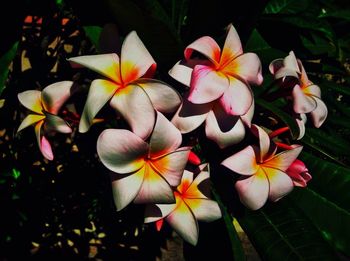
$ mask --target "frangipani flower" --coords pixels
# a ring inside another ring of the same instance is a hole
[[[199,173],[195,177],[195,173],[185,170],[180,184],[175,192],[176,204],[162,204],[148,205],[146,208],[145,219],[145,223],[157,221],[157,225],[161,225],[163,220],[166,220],[175,231],[185,240],[193,245],[197,245],[199,231],[197,220],[200,221],[210,222],[220,218],[222,216],[221,211],[217,203],[206,196],[210,193],[210,189],[205,183],[209,178],[208,164],[201,164],[198,169]],[[202,191],[206,189],[208,191]]]
[[[247,53],[243,54],[241,43],[238,34],[233,26],[229,24],[226,40],[222,51],[217,43],[211,37],[207,36],[202,37],[195,41],[186,48],[184,52],[186,63],[184,64],[177,63],[170,72],[170,75],[179,81],[187,83],[190,75],[190,90],[188,99],[191,103],[198,104],[206,104],[218,100],[225,112],[230,115],[245,115],[253,103],[253,98],[249,83],[256,84],[261,84],[263,79],[261,73],[261,64],[257,55],[253,53]],[[207,60],[197,60],[191,59],[194,51],[206,56]]]
[[[68,81],[62,81],[50,85],[43,89],[42,91],[34,90],[25,91],[18,94],[18,99],[22,105],[33,112],[35,114],[29,114],[22,122],[17,131],[18,132],[31,125],[35,125],[35,132],[40,150],[45,158],[52,161],[54,157],[50,143],[43,134],[43,132],[52,130],[64,133],[69,133],[72,131],[68,124],[61,118],[57,116],[58,111],[71,94],[71,87],[74,82]]]
[[[148,137],[151,132],[155,122],[156,115],[154,109],[166,113],[175,111],[181,102],[181,98],[176,91],[166,84],[157,80],[146,78],[154,74],[156,67],[155,62],[137,35],[133,30],[125,39],[122,46],[120,57],[115,53],[75,57],[69,59],[72,63],[84,66],[106,77],[106,79],[97,79],[92,82],[90,88],[86,103],[83,111],[79,127],[79,132],[86,132],[90,127],[95,116],[108,101],[110,101],[110,105],[127,120],[133,132],[144,139]]]
[[[117,129],[108,129],[103,131],[99,137],[97,143],[97,152],[103,164],[114,173],[112,175],[112,186],[115,203],[118,210],[121,210],[131,202],[140,203],[173,203],[175,200],[172,186],[179,185],[183,171],[187,162],[190,151],[190,147],[179,147],[182,141],[182,136],[178,129],[165,118],[161,113],[157,112],[156,122],[148,144],[134,133],[127,130]]]
[[[292,149],[276,154],[276,150],[270,144],[270,140],[266,132],[258,126],[253,125],[252,130],[255,135],[259,137],[259,147],[249,146],[239,152],[224,160],[221,164],[239,174],[243,175],[242,179],[238,180],[235,185],[242,203],[248,207],[254,210],[261,208],[264,205],[268,198],[273,201],[276,201],[290,192],[293,188],[293,183],[291,178],[286,173],[286,171],[295,160],[302,150],[302,146],[295,145]]]
[[[313,177],[309,174],[308,170],[305,165],[301,160],[296,159],[286,171],[286,172],[291,178],[293,182],[294,186],[302,187],[306,187],[307,186],[307,182],[311,180],[312,178]]]
[[[284,78],[290,76],[297,78],[299,81],[299,83],[295,85],[292,92],[293,102],[293,108],[295,112],[301,114],[306,113],[310,113],[314,126],[318,128],[322,125],[326,118],[328,113],[327,107],[321,99],[321,91],[319,87],[311,82],[308,78],[303,66],[300,60],[295,57],[294,52],[291,51],[287,57],[283,59],[278,59],[272,62],[269,67],[270,71],[274,75],[276,79]]]

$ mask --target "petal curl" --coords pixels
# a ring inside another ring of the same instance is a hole
[[[223,161],[221,164],[222,165],[241,175],[251,175],[257,172],[257,171],[259,167],[256,162],[256,157],[255,152],[252,146],[247,146],[246,148],[236,153]]]
[[[217,66],[220,60],[220,55],[221,51],[220,48],[214,39],[208,36],[203,36],[192,43],[188,46],[186,48],[184,52],[185,59],[188,60],[190,59],[193,52],[194,51],[196,51],[200,53],[206,57],[216,66]]]
[[[326,119],[328,114],[328,110],[324,102],[320,99],[316,97],[314,97],[316,101],[317,105],[316,109],[314,110],[310,113],[311,115],[312,120],[315,127],[318,128],[323,124]]]
[[[74,82],[70,81],[60,81],[62,82],[57,82],[50,85],[46,87],[42,90],[42,100],[43,106],[47,112],[49,112],[53,114],[57,114],[59,110],[64,103],[71,95],[71,88]]]

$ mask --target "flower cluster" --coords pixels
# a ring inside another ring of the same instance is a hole
[[[134,30],[125,38],[120,55],[114,53],[73,57],[69,59],[73,67],[85,67],[99,74],[101,78],[92,81],[79,124],[79,132],[84,133],[94,124],[96,116],[106,103],[128,124],[129,129],[104,129],[97,140],[97,153],[102,163],[110,172],[114,200],[117,210],[121,210],[131,203],[146,204],[145,222],[155,222],[159,230],[164,220],[189,243],[196,244],[198,239],[198,221],[210,222],[221,217],[221,212],[217,203],[210,199],[209,162],[204,163],[191,151],[192,147],[183,140],[182,134],[192,133],[203,125],[206,138],[216,143],[219,149],[232,149],[233,155],[223,160],[220,164],[240,175],[235,187],[243,204],[252,209],[260,209],[268,199],[275,201],[286,195],[296,186],[305,187],[311,176],[303,162],[297,159],[302,149],[302,145],[281,143],[277,136],[287,131],[289,127],[273,130],[252,123],[255,109],[252,86],[263,84],[261,62],[255,53],[243,53],[239,37],[234,27],[229,24],[223,49],[209,36],[200,37],[184,49],[184,58],[175,64],[169,71],[171,77],[189,88],[183,96],[166,83],[152,78],[156,70],[156,63]],[[39,147],[44,157],[52,161],[54,157],[51,146],[45,134],[55,132],[69,133],[73,130],[66,121],[58,116],[61,108],[71,95],[73,82],[63,81],[48,86],[41,91],[33,90],[23,92],[18,95],[20,103],[33,112],[24,119],[18,130],[34,125]],[[306,113],[310,115],[315,126],[320,127],[327,115],[327,108],[321,99],[320,88],[309,81],[301,62],[292,51],[286,58],[273,61],[270,66],[271,71],[288,101],[293,101],[293,114],[300,127],[300,139],[305,131]],[[242,142],[245,137],[246,147],[238,152],[234,145]]]

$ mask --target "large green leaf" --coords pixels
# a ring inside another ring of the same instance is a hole
[[[13,44],[13,46],[1,57],[0,58],[0,96],[1,94],[5,88],[5,85],[7,78],[9,70],[9,66],[11,62],[14,58],[17,51],[18,46],[18,42],[17,42]]]
[[[295,119],[287,113],[277,107],[271,103],[268,102],[262,99],[256,99],[255,101],[257,105],[258,105],[269,111],[276,116],[286,124],[290,129],[291,134],[294,139],[298,137],[299,135],[299,128],[297,124]]]
[[[290,194],[289,198],[297,205],[320,231],[325,239],[336,249],[350,256],[350,213],[346,210],[340,207],[327,198],[322,196],[314,191],[306,188],[302,189],[296,188],[294,192]],[[338,197],[343,197],[339,192]],[[329,189],[333,189],[331,183]],[[329,259],[321,259],[325,261]]]
[[[308,7],[310,1],[306,0],[301,1],[289,0],[270,0],[264,11],[264,13],[269,14],[276,14],[280,13],[287,14],[293,14],[298,13],[304,10]]]
[[[98,26],[84,26],[83,28],[86,34],[92,43],[96,48],[98,51],[99,49],[99,43],[100,35],[102,31],[102,27]]]
[[[237,218],[240,224],[257,250],[263,260],[305,260],[309,259],[318,260],[336,260],[335,254],[314,225],[299,209],[293,206],[289,200],[284,199],[276,203],[268,204],[260,210],[256,211],[245,210],[244,215]]]
[[[309,183],[309,187],[338,206],[344,209],[350,213],[350,192],[350,169],[338,165],[317,157],[309,153],[303,152],[300,157],[301,159],[306,165],[309,171],[313,178]]]

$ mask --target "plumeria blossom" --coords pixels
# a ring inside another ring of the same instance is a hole
[[[87,99],[82,115],[79,127],[79,132],[87,132],[93,122],[94,118],[104,105],[109,101],[110,105],[128,122],[133,132],[145,140],[149,136],[155,123],[156,115],[154,108],[160,112],[167,113],[175,111],[181,103],[181,98],[178,93],[165,83],[157,80],[146,78],[153,75],[156,68],[156,63],[143,44],[134,30],[128,34],[123,43],[120,58],[116,53],[82,56],[68,59],[74,65],[84,66],[100,74],[107,78],[92,81]]]
[[[242,47],[238,34],[233,26],[229,24],[226,40],[222,51],[217,43],[211,37],[207,36],[202,37],[187,46],[184,52],[185,60],[184,65],[179,62],[170,70],[170,75],[179,81],[187,83],[190,75],[190,89],[188,99],[191,103],[198,104],[206,104],[219,99],[220,104],[227,114],[232,115],[245,115],[253,103],[253,97],[249,84],[261,84],[263,79],[261,72],[261,64],[257,55],[253,53],[247,53],[243,54]],[[193,59],[193,52],[195,51],[203,55],[208,60],[199,60]]]
[[[245,132],[245,125],[250,126],[254,111],[254,105],[249,83],[256,84],[261,84],[262,80],[260,59],[255,54],[251,53],[243,54],[240,40],[236,31],[231,24],[228,28],[228,33],[222,52],[215,41],[210,37],[206,36],[199,39],[188,46],[185,50],[185,62],[179,62],[168,72],[173,78],[191,88],[188,94],[172,120],[182,133],[187,133],[192,131],[205,122],[205,126],[206,136],[217,143],[221,149],[230,145],[238,143],[244,138]],[[192,55],[193,51],[199,52],[207,58],[207,60],[192,59]]]
[[[296,159],[286,171],[286,172],[291,178],[293,182],[294,186],[302,187],[306,187],[307,186],[307,182],[311,180],[313,178],[312,177],[308,171],[308,170],[304,163],[300,160]]]
[[[97,142],[97,152],[102,162],[108,169],[112,171],[112,186],[115,203],[119,211],[132,202],[139,203],[171,203],[175,202],[174,194],[172,188],[179,185],[190,151],[190,147],[179,147],[182,141],[182,136],[178,129],[164,117],[161,113],[157,112],[156,122],[148,143],[132,132],[122,129],[108,129],[103,131],[100,135]]]
[[[242,175],[242,178],[236,182],[235,187],[238,192],[241,202],[249,208],[255,210],[261,208],[268,199],[276,201],[290,192],[293,188],[293,182],[286,172],[286,171],[296,159],[302,150],[302,146],[295,145],[290,149],[277,154],[276,153],[276,147],[270,143],[270,139],[267,133],[261,128],[255,125],[252,125],[252,131],[259,139],[259,147],[253,146],[248,146],[244,149],[224,160],[221,164],[235,172]]]
[[[208,164],[201,164],[198,168],[195,173],[185,170],[182,177],[180,185],[176,188],[175,194],[176,204],[159,204],[149,205],[146,207],[145,218],[145,223],[152,222],[156,222],[158,228],[162,225],[163,220],[167,221],[174,230],[185,240],[193,245],[197,244],[199,232],[197,220],[200,221],[210,222],[220,218],[222,216],[221,211],[217,203],[206,196],[211,193],[207,182],[209,178]]]
[[[269,67],[270,71],[274,75],[276,79],[284,79],[289,76],[294,77],[298,79],[299,83],[294,86],[292,91],[293,103],[293,108],[295,112],[300,114],[309,113],[312,119],[314,126],[318,128],[322,125],[326,118],[328,113],[327,107],[321,99],[321,91],[319,87],[311,82],[308,77],[300,60],[295,57],[294,52],[291,51],[288,56],[283,59],[278,59],[272,62]]]
[[[29,126],[34,125],[37,140],[40,150],[45,158],[52,161],[54,157],[51,146],[48,140],[44,135],[45,132],[56,131],[63,133],[69,133],[72,131],[69,125],[61,118],[57,116],[58,111],[71,94],[71,89],[73,82],[69,81],[62,81],[49,85],[41,91],[35,90],[29,90],[18,94],[18,99],[22,105],[34,113],[27,115],[20,125],[17,132],[19,132]]]

